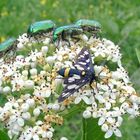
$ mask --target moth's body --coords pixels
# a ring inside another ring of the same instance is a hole
[[[95,75],[94,68],[92,63],[90,54],[87,48],[85,46],[78,55],[78,57],[74,65],[75,68],[63,68],[58,71],[59,74],[64,77],[64,84],[66,85],[63,91],[58,100],[60,102],[64,101],[67,98],[71,95],[76,92],[83,86],[89,83],[91,85],[92,83],[95,79]]]

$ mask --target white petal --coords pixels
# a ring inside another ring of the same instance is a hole
[[[103,117],[101,117],[98,122],[98,125],[102,125],[105,121],[105,118]]]
[[[128,108],[127,111],[129,114],[134,114],[134,109],[130,108]]]
[[[101,128],[103,132],[104,130],[104,132],[108,131],[108,125],[107,124],[103,124]]]
[[[47,136],[50,140],[53,136],[53,133],[50,131],[47,132]]]
[[[98,95],[95,96],[95,97],[100,103],[104,103],[105,101],[103,97],[104,96],[102,96],[98,94]]]
[[[81,98],[80,97],[76,97],[74,103],[77,104],[81,101]]]
[[[39,137],[36,133],[33,137],[33,140],[39,140]]]
[[[92,115],[93,118],[98,118],[97,112],[93,112]]]
[[[108,130],[105,135],[104,137],[106,138],[110,138],[112,136],[113,132],[112,130]]]
[[[61,137],[60,140],[69,140],[65,137]]]
[[[109,102],[105,102],[106,109],[110,109],[111,107],[111,103]]]
[[[18,122],[19,126],[24,126],[24,120],[21,118],[19,118],[17,122]]]
[[[51,93],[51,90],[46,90],[45,98],[46,97],[50,97]]]
[[[82,96],[83,101],[88,105],[91,104],[91,100],[86,96]]]
[[[115,129],[114,132],[114,134],[118,137],[122,137],[121,131],[119,129]]]
[[[117,125],[118,127],[122,124],[123,120],[123,118],[119,116],[118,118]]]

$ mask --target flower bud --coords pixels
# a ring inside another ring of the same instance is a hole
[[[86,109],[83,113],[83,117],[86,119],[91,117],[91,112],[87,110]]]
[[[36,117],[40,115],[40,113],[41,113],[39,108],[35,108],[33,112],[34,116],[36,116]]]
[[[3,88],[3,93],[9,93],[11,90],[12,89],[8,86],[7,86]]]
[[[37,69],[36,68],[32,68],[31,70],[30,68],[30,73],[32,76],[37,75]]]

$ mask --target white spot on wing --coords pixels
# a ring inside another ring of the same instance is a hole
[[[75,84],[67,86],[68,89],[72,89],[76,87],[78,85]]]
[[[90,59],[87,59],[86,62],[89,63],[90,61]]]
[[[71,77],[67,80],[70,82],[74,82],[76,80],[72,77]]]
[[[76,86],[75,89],[78,89],[79,87],[80,86]]]
[[[84,62],[79,62],[79,64],[86,65],[86,63]]]
[[[86,55],[90,54],[86,51],[83,53]]]
[[[74,77],[72,78],[76,79],[80,79],[82,78],[78,75],[74,75]]]
[[[84,68],[79,65],[75,65],[75,68],[76,66],[78,70],[84,70]]]
[[[84,81],[86,80],[82,80],[82,83],[86,82]]]
[[[62,96],[63,97],[67,96],[71,93],[68,92],[67,93],[63,93]]]
[[[85,56],[84,55],[80,55],[79,58],[84,58]]]

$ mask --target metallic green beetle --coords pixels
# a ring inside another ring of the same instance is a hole
[[[80,19],[82,20],[79,20],[74,24],[80,26],[83,30],[84,31],[95,33],[99,32],[101,29],[101,25],[98,21],[94,20]]]
[[[54,22],[50,20],[46,20],[42,21],[39,21],[34,23],[29,26],[27,31],[28,35],[29,35],[33,36],[37,34],[49,32],[53,30],[56,26]]]
[[[16,39],[14,38],[9,38],[9,39],[0,44],[0,57],[2,57],[2,56],[15,48],[15,45],[14,45],[16,41]]]
[[[80,26],[72,24],[70,25],[62,26],[55,29],[53,33],[53,41],[59,40],[58,41],[61,39],[69,43],[70,46],[69,39],[68,41],[67,36],[69,36],[75,39],[76,39],[78,38],[74,36],[81,34],[83,31]]]

